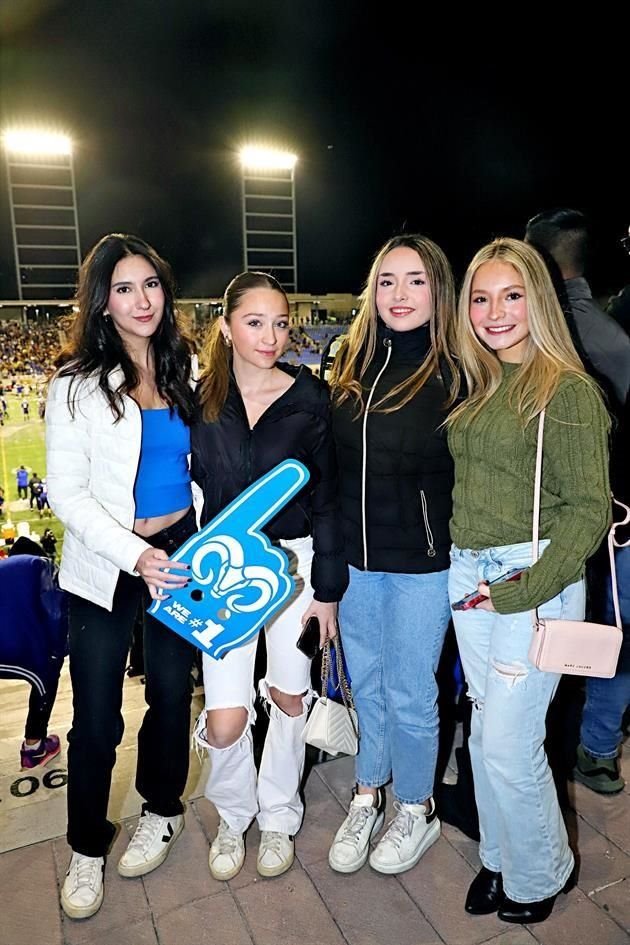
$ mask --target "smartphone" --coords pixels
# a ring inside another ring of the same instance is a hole
[[[474,591],[451,605],[452,610],[463,611],[474,608],[483,601],[487,599],[487,596],[482,594],[478,591]],[[505,574],[487,583],[490,586],[504,582],[520,580],[522,574],[529,568],[512,568]]]
[[[318,618],[315,616],[311,616],[304,626],[296,644],[297,648],[309,659],[313,659],[319,651],[320,647],[320,627]]]

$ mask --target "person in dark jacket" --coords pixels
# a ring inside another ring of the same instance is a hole
[[[396,816],[370,857],[370,866],[383,873],[398,873],[413,867],[441,832],[432,797],[438,744],[437,686],[435,675],[450,615],[447,586],[453,469],[443,429],[454,366],[448,351],[447,332],[456,302],[450,265],[440,248],[424,236],[406,235],[393,238],[379,250],[370,270],[360,309],[332,369],[333,429],[339,466],[341,519],[351,582],[340,607],[340,624],[359,718],[360,742],[356,768],[357,786],[348,814],[330,848],[329,863],[336,871],[350,873],[360,868],[368,858],[370,840],[384,822],[385,785],[392,777]]]
[[[205,792],[220,814],[219,830],[208,855],[210,870],[215,879],[228,880],[238,873],[244,862],[244,835],[255,816],[262,832],[256,867],[261,876],[277,876],[289,869],[294,859],[293,837],[302,822],[303,808],[299,792],[304,763],[304,746],[301,737],[311,699],[310,662],[295,646],[303,624],[312,615],[319,619],[321,644],[336,635],[337,605],[347,586],[347,570],[338,523],[335,452],[331,431],[327,388],[304,367],[295,370],[278,362],[289,340],[289,304],[280,283],[267,274],[254,272],[238,274],[225,290],[224,315],[212,326],[205,352],[206,370],[199,387],[199,415],[192,427],[192,476],[203,491],[202,527],[255,480],[287,458],[300,460],[310,471],[310,482],[264,528],[269,539],[280,544],[287,554],[296,583],[293,598],[266,624],[267,671],[259,690],[269,710],[269,725],[258,776],[255,769],[250,728],[254,718],[253,678],[257,639],[230,651],[222,661],[203,655],[206,708],[196,727],[196,740],[210,753],[211,769]]]
[[[44,766],[61,752],[60,736],[47,731],[56,696],[60,674],[67,651],[68,613],[66,593],[59,589],[55,566],[46,556],[42,546],[30,538],[21,535],[11,547],[7,558],[0,560],[0,611],[3,617],[0,629],[0,678],[21,678],[30,683],[31,689],[23,742],[19,753],[22,771]]]

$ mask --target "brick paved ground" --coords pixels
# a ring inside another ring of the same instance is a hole
[[[571,828],[582,858],[578,888],[559,900],[550,921],[528,929],[505,925],[493,917],[469,918],[463,911],[464,894],[478,866],[475,844],[445,825],[442,836],[414,869],[398,877],[384,877],[366,868],[349,877],[331,872],[326,859],[329,840],[340,822],[352,777],[352,760],[343,759],[314,768],[307,783],[305,824],[297,839],[297,862],[290,872],[275,880],[261,880],[255,872],[256,826],[249,831],[247,863],[239,876],[225,885],[212,880],[207,867],[208,842],[216,828],[216,812],[204,798],[193,801],[187,809],[185,830],[162,868],[144,878],[126,881],[117,876],[115,864],[136,821],[124,822],[107,866],[105,905],[93,919],[80,922],[65,919],[58,908],[58,889],[69,855],[65,840],[59,839],[15,849],[0,856],[0,945],[216,945],[437,945],[475,945],[488,942],[498,945],[619,945],[630,943],[630,791],[605,800],[578,786],[570,788],[577,813],[571,818]]]

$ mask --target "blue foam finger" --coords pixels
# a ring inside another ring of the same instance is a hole
[[[288,558],[282,550],[273,546],[261,529],[308,481],[310,476],[306,467],[297,460],[285,460],[246,489],[199,532],[186,541],[169,559],[190,564],[190,583],[184,588],[169,589],[169,599],[154,601],[148,609],[149,613],[168,627],[216,659],[222,658],[232,649],[247,643],[282,605],[293,592],[294,583],[289,573]]]

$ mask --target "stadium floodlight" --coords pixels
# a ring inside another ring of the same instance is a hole
[[[19,125],[5,129],[0,136],[5,156],[18,300],[65,297],[74,292],[76,271],[80,265],[80,246],[72,142],[70,136],[48,128]]]
[[[297,247],[295,201],[295,167],[298,159],[295,153],[254,144],[250,144],[241,148],[239,154],[241,167],[242,189],[243,265],[245,271],[260,270],[271,272],[278,277],[286,291],[297,292]]]
[[[289,152],[258,146],[245,146],[240,150],[239,155],[241,163],[244,168],[256,170],[293,170],[298,159],[296,155]]]
[[[3,144],[7,152],[15,154],[42,155],[72,155],[72,140],[66,135],[58,133],[29,128],[15,128],[5,130],[2,135]]]

